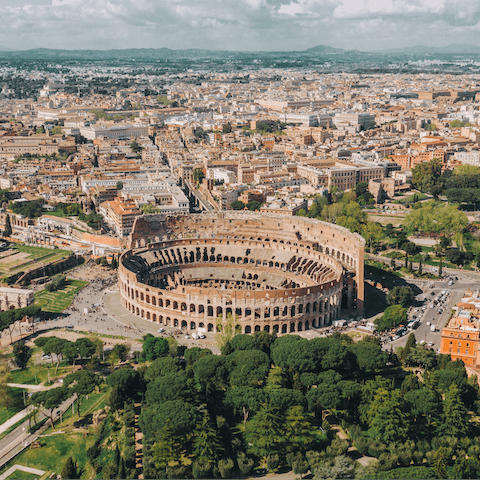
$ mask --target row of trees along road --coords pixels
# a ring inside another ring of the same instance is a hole
[[[415,344],[414,337],[410,337],[405,348],[395,354],[383,352],[377,340],[369,337],[355,344],[350,337],[341,334],[310,340],[291,335],[278,338],[265,332],[258,332],[251,336],[240,335],[224,339],[221,355],[213,355],[209,349],[181,347],[175,352],[164,343],[145,338],[144,354],[156,359],[148,366],[144,365],[137,369],[121,368],[108,377],[107,382],[112,388],[109,403],[113,410],[122,410],[125,404],[144,394],[146,403],[139,418],[139,424],[144,434],[144,476],[150,478],[190,478],[231,477],[250,474],[254,465],[266,465],[270,469],[289,465],[296,474],[304,474],[310,469],[317,478],[390,478],[390,470],[408,468],[401,478],[434,478],[440,474],[461,475],[469,469],[479,473],[480,431],[475,415],[480,411],[478,383],[475,378],[467,378],[464,364]],[[352,436],[354,444],[361,453],[377,458],[369,468],[362,467],[346,455],[348,443],[335,437],[326,419],[333,413]],[[411,367],[422,373],[418,376],[410,372]]]

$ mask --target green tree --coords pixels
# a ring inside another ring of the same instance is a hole
[[[348,348],[355,356],[360,369],[370,372],[384,367],[387,361],[387,354],[383,352],[380,343],[377,339],[367,337],[361,341],[354,344]]]
[[[374,320],[378,331],[382,331],[389,330],[401,324],[405,324],[407,317],[407,309],[402,307],[401,305],[391,305],[385,309],[384,314],[380,317]]]
[[[368,182],[360,182],[356,184],[355,191],[356,196],[359,197],[364,194],[368,191]]]
[[[195,168],[193,172],[193,178],[195,183],[197,183],[197,184],[202,182],[203,178],[205,178],[205,175],[203,169],[199,168]]]
[[[271,454],[281,452],[285,444],[284,427],[281,417],[277,408],[270,404],[265,404],[255,416],[246,424],[245,431],[245,437],[250,447],[251,452],[255,455],[265,458]]]
[[[414,348],[416,344],[416,340],[415,335],[414,333],[410,333],[407,339],[407,341],[404,348],[402,358],[404,359],[408,357],[410,353],[412,348]]]
[[[458,479],[476,479],[480,478],[480,461],[476,458],[469,458],[461,457],[456,460],[451,473],[451,478]]]
[[[77,345],[79,354],[82,359],[87,359],[91,358],[96,352],[97,348],[93,341],[85,337],[84,337],[77,339],[75,343]]]
[[[0,361],[0,405],[8,410],[8,409],[11,404],[12,400],[11,390],[8,385],[11,381],[10,368],[9,363],[5,360]]]
[[[107,377],[107,384],[112,387],[118,387],[118,393],[123,400],[125,401],[130,398],[134,398],[141,389],[142,387],[141,382],[141,378],[138,372],[126,367],[124,367],[117,370]]]
[[[212,463],[219,460],[224,450],[224,448],[216,430],[212,425],[208,412],[205,412],[201,422],[197,424],[194,434],[193,445],[193,453],[195,458],[205,458]]]
[[[248,457],[242,452],[238,455],[237,461],[241,474],[246,477],[250,475],[252,471],[254,465],[254,461],[253,459]]]
[[[401,442],[405,441],[408,437],[409,429],[409,420],[404,403],[398,391],[393,391],[386,394],[379,392],[375,395],[374,399],[370,408],[373,417],[370,423],[370,427],[374,438],[382,441],[386,443]]]
[[[285,415],[285,422],[284,422],[286,446],[286,452],[290,451],[295,452],[308,450],[310,445],[315,441],[315,436],[314,429],[310,421],[310,418],[305,415],[301,406],[293,406],[288,409]]]
[[[175,374],[179,373],[183,370],[178,363],[177,359],[170,357],[160,357],[153,361],[150,365],[145,372],[144,377],[147,382],[152,382],[157,378],[165,376],[169,374]],[[186,353],[194,349],[189,349],[184,353]]]
[[[226,459],[221,459],[218,463],[218,469],[220,473],[222,478],[232,478],[235,466],[233,461],[230,457]]]
[[[64,380],[64,385],[70,386],[72,392],[77,393],[77,399],[78,413],[80,417],[80,411],[81,405],[86,396],[92,393],[97,387],[101,385],[102,381],[101,377],[97,374],[89,370],[85,369],[69,374]]]
[[[21,370],[25,369],[31,356],[32,356],[33,350],[23,342],[21,341],[15,343],[13,347],[14,362]]]
[[[400,305],[405,308],[411,306],[415,299],[415,295],[410,287],[406,286],[394,286],[389,292],[387,296],[387,301],[389,305]]]
[[[260,202],[253,200],[246,204],[247,209],[251,211],[259,210],[262,204]]]
[[[429,131],[436,131],[437,129],[436,125],[432,123],[431,123],[427,126],[426,130]]]
[[[148,384],[147,388],[146,397],[147,401],[151,404],[156,403],[160,404],[166,401],[178,399],[187,400],[193,397],[192,385],[184,371],[168,373],[167,374],[156,378]]]
[[[461,398],[458,386],[453,382],[445,394],[445,399],[443,405],[443,421],[441,427],[445,434],[458,437],[462,437],[467,435],[469,430],[469,414]]]
[[[62,479],[80,479],[80,473],[77,466],[76,462],[74,462],[72,457],[68,457],[61,471],[60,475]]]
[[[195,375],[195,379],[198,389],[207,401],[212,398],[216,391],[225,388],[228,372],[225,366],[225,358],[212,355],[207,355],[198,359],[193,366],[193,370]]]
[[[169,465],[178,465],[181,457],[184,450],[181,443],[176,435],[175,436],[170,421],[164,425],[152,447],[152,457],[156,468],[166,470]]]
[[[222,317],[217,318],[217,325],[221,323],[222,327],[221,332],[217,333],[217,341],[219,345],[222,352],[231,341],[237,333],[238,329],[238,324],[235,316],[229,313],[228,312],[225,319],[221,318]]]
[[[64,133],[61,126],[56,126],[52,128],[50,132],[51,132],[52,136],[53,135],[63,134]]]
[[[74,342],[69,342],[64,346],[63,350],[63,354],[64,358],[71,362],[74,367],[75,363],[79,356],[79,352],[78,345]]]
[[[119,479],[123,479],[127,478],[125,467],[125,465],[123,457],[121,458],[120,459],[118,469],[118,477]]]
[[[242,210],[245,208],[245,204],[242,202],[238,200],[236,200],[230,204],[230,207],[234,210]]]
[[[3,232],[3,236],[8,237],[10,237],[12,234],[12,230],[10,217],[7,213],[6,218],[6,224],[5,229]]]
[[[167,356],[169,353],[169,347],[168,342],[165,338],[161,337],[156,337],[151,334],[146,334],[143,338],[142,350],[145,356],[148,361],[152,361],[157,358]]]
[[[448,478],[447,472],[448,460],[448,454],[446,446],[441,446],[435,451],[433,459],[433,468],[437,479],[444,479]]]
[[[137,153],[141,151],[142,149],[142,147],[134,140],[130,145],[131,150],[135,153]]]
[[[40,392],[36,392],[32,394],[31,398],[32,404],[43,409],[47,410],[50,420],[52,428],[54,428],[53,413],[71,394],[68,388],[62,386],[49,390]]]

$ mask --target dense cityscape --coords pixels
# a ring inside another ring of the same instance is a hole
[[[480,478],[480,213],[480,53],[463,45],[425,52],[419,48],[369,53],[320,45],[299,52],[243,52],[199,49],[57,50],[45,49],[0,51],[0,478],[225,478],[312,479]]]

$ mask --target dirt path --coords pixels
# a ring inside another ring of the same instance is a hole
[[[136,470],[138,475],[138,479],[143,479],[143,432],[139,431],[138,420],[139,416],[141,412],[141,404],[136,402],[135,407],[135,439],[136,461]]]

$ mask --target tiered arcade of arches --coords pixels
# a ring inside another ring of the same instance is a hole
[[[274,236],[270,222],[272,215],[257,214],[269,231],[262,234],[246,236],[237,222],[226,232],[224,226],[210,235],[192,239],[191,229],[182,232],[179,227],[173,233],[171,218],[164,222],[171,229],[151,236],[159,241],[146,243],[144,247],[127,251],[120,259],[119,280],[122,304],[128,311],[146,320],[163,325],[193,330],[204,329],[208,332],[222,331],[227,318],[233,318],[238,330],[246,334],[262,330],[280,334],[297,332],[330,324],[338,316],[341,307],[345,274],[358,277],[358,266],[363,257],[363,244],[359,246],[361,255],[353,256],[352,249],[342,248],[342,244],[318,243],[302,238],[301,232],[293,239],[280,228]],[[345,236],[346,229],[314,220],[313,225],[325,229],[325,225]],[[359,288],[349,281],[349,293],[359,293]],[[179,224],[190,226],[183,218]],[[132,243],[141,241],[132,236]],[[195,223],[196,216],[192,216],[191,222]],[[275,215],[272,221],[279,222]],[[219,213],[220,220],[226,221]],[[360,273],[363,280],[363,267]]]
[[[295,216],[291,217],[282,215],[240,211],[221,211],[184,216],[166,217],[159,215],[150,215],[136,218],[130,240],[130,247],[153,249],[163,241],[169,241],[177,239],[189,239],[199,242],[210,239],[219,240],[232,243],[239,240],[243,241],[262,242],[265,248],[277,249],[283,246],[298,247],[323,253],[324,257],[334,261],[342,266],[346,274],[344,278],[344,293],[347,298],[347,308],[356,308],[357,314],[362,315],[364,306],[364,239],[359,235],[343,227],[309,218]],[[265,259],[255,259],[255,265],[273,262],[274,266],[283,263],[278,259]],[[243,259],[234,252],[232,255],[228,254],[230,263],[239,264]],[[179,260],[178,255],[169,258],[174,262]]]

